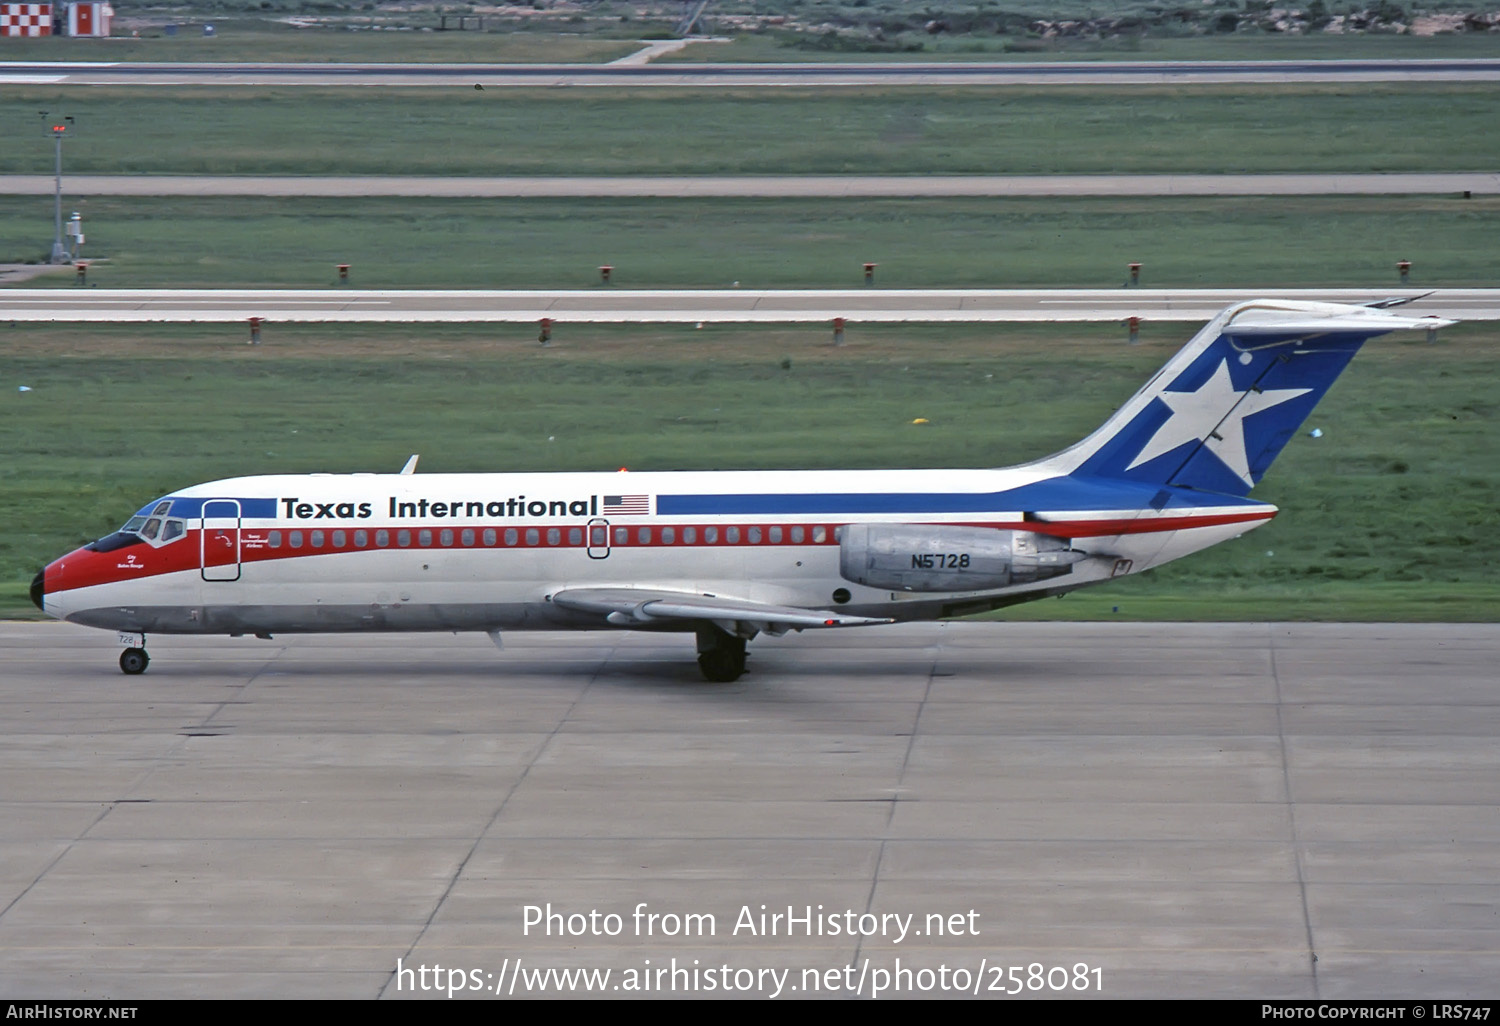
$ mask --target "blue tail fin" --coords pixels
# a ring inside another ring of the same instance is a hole
[[[1454,323],[1446,320],[1397,316],[1382,309],[1311,302],[1256,300],[1227,308],[1194,337],[1162,370],[1094,434],[1042,464],[1063,473],[1113,478],[1246,496],[1366,340],[1393,330],[1428,329]]]

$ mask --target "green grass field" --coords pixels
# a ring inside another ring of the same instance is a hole
[[[148,499],[190,483],[247,472],[395,470],[410,452],[424,452],[423,471],[1005,465],[1054,451],[1092,429],[1188,336],[1190,327],[1148,326],[1141,347],[1123,346],[1120,326],[853,326],[843,349],[820,326],[692,329],[561,326],[552,349],[537,348],[533,326],[389,327],[267,326],[262,347],[244,346],[242,326],[6,326],[0,321],[0,417],[7,456],[0,474],[0,615],[29,613],[24,588],[37,567],[79,542],[110,530]],[[1492,87],[1136,88],[1105,96],[1082,89],[763,92],[127,90],[32,87],[0,89],[0,171],[46,173],[52,164],[36,111],[74,114],[79,129],[66,154],[69,171],[164,173],[570,174],[1476,170],[1500,165]],[[619,286],[853,286],[863,261],[877,261],[879,286],[1116,286],[1139,260],[1148,286],[1396,285],[1395,260],[1414,261],[1413,286],[1495,284],[1498,199],[1435,196],[1130,200],[637,200],[609,201],[70,199],[85,215],[95,286],[332,286],[335,263],[351,262],[355,287],[592,287],[608,262]],[[1385,339],[1363,355],[1313,419],[1324,437],[1296,439],[1258,492],[1285,511],[1267,528],[1146,577],[1015,610],[1016,617],[1491,620],[1500,615],[1495,551],[1497,328],[1473,325],[1446,332],[1439,346]],[[38,260],[51,242],[51,197],[0,199],[0,262]]]
[[[1495,86],[1430,84],[1336,86],[1136,86],[1106,94],[1087,87],[851,90],[455,90],[181,89],[13,87],[0,90],[0,117],[8,142],[0,151],[0,173],[52,174],[55,151],[39,111],[75,116],[76,128],[65,144],[65,170],[73,173],[537,175],[687,174],[907,174],[1470,171],[1500,167],[1500,132],[1494,132]]]
[[[13,327],[3,330],[0,406],[9,455],[0,473],[0,615],[26,615],[25,585],[38,567],[79,542],[109,531],[150,498],[197,481],[259,472],[390,471],[420,451],[423,471],[996,466],[1044,455],[1080,438],[1139,386],[1191,332],[1187,326],[1150,330],[1142,346],[1126,347],[1116,326],[854,326],[843,348],[818,327],[680,328],[562,326],[551,348],[539,348],[529,327],[282,327],[252,349],[237,327]],[[1494,530],[1500,454],[1492,444],[1500,394],[1493,371],[1498,329],[1478,325],[1446,331],[1437,346],[1392,337],[1370,345],[1310,421],[1324,435],[1295,439],[1256,494],[1283,507],[1280,518],[1251,534],[1142,578],[1022,609],[1015,615],[1208,619],[1495,619],[1500,613],[1500,538]]]
[[[782,31],[738,34],[729,45],[692,47],[657,59],[661,62],[857,62],[874,60],[903,62],[960,61],[1013,62],[1053,61],[1447,59],[1494,57],[1500,50],[1500,42],[1487,33],[1447,34],[1423,37],[1388,33],[1295,35],[1249,32],[1233,34],[1171,35],[1153,33],[1105,38],[1042,39],[1016,35],[898,33],[871,50],[818,48],[816,40]]]
[[[120,29],[111,39],[8,39],[3,42],[2,59],[24,61],[221,61],[435,63],[602,63],[640,49],[639,36],[659,36],[672,27],[672,19],[658,21],[590,19],[569,24],[529,25],[518,19],[489,19],[490,31],[421,31],[437,25],[436,15],[412,19],[412,31],[368,31],[337,27],[299,28],[260,19],[204,16],[182,17],[178,33],[168,36],[159,25],[133,38]],[[659,60],[705,62],[956,61],[1276,59],[1449,58],[1494,56],[1498,43],[1484,32],[1423,37],[1385,33],[1291,35],[1256,32],[1180,36],[1158,31],[1106,39],[1036,39],[1024,35],[895,33],[869,49],[821,49],[817,35],[774,30],[728,33],[733,43],[696,44]],[[215,36],[203,36],[203,22],[214,24]],[[1085,7],[1080,14],[1100,13]]]
[[[470,31],[358,31],[336,28],[299,28],[267,21],[199,16],[184,21],[175,35],[165,35],[164,26],[146,29],[138,38],[118,29],[110,39],[57,37],[3,40],[0,59],[18,61],[239,62],[493,63],[605,63],[641,49],[642,44],[632,39],[629,30],[613,34],[543,31],[478,32]],[[215,35],[207,38],[201,30],[205,21],[214,24]]]
[[[1414,285],[1487,286],[1500,279],[1500,197],[1464,199],[1456,196],[1408,197],[1002,200],[327,200],[118,198],[68,202],[84,214],[88,240],[84,254],[97,261],[88,280],[98,287],[243,286],[320,287],[334,283],[336,263],[351,263],[356,287],[555,288],[598,286],[598,265],[611,264],[620,287],[843,287],[861,283],[863,261],[877,262],[877,284],[886,287],[1114,287],[1125,281],[1129,261],[1144,263],[1142,283],[1149,286],[1395,286],[1397,259],[1412,260]],[[53,229],[51,197],[0,198],[0,262],[41,260],[48,251]],[[71,287],[71,275],[51,275],[27,283]]]

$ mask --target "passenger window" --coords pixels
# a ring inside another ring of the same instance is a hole
[[[793,544],[802,544],[805,538],[804,529],[801,525],[791,527],[790,532],[790,539]]]
[[[773,526],[768,529],[769,537],[769,542],[773,544],[780,544],[783,540],[783,529],[779,526]]]
[[[513,528],[505,529],[504,536],[504,544],[507,546],[513,546],[517,544],[519,535],[517,530]]]
[[[411,544],[411,532],[407,529],[402,529],[397,532],[396,540],[398,547],[409,547]]]
[[[535,546],[539,544],[540,537],[539,530],[535,528],[528,528],[525,533],[525,543],[529,546]]]
[[[378,548],[384,548],[389,546],[389,531],[384,529],[378,529],[375,535],[375,543]]]
[[[663,527],[661,530],[661,540],[663,544],[669,545],[674,543],[675,537],[675,532],[673,527]],[[685,535],[687,529],[685,529]]]
[[[363,548],[367,545],[368,539],[367,531],[363,529],[357,529],[353,535],[353,539],[355,547]]]
[[[826,528],[820,525],[813,528],[812,539],[815,544],[822,543],[826,540]]]
[[[482,536],[482,543],[486,546],[495,546],[497,542],[497,533],[495,529],[484,529]]]
[[[418,544],[423,547],[429,547],[432,543],[432,531],[429,529],[420,529],[418,536]]]
[[[314,530],[310,532],[310,545],[314,548],[319,548],[323,547],[324,541],[324,534],[322,530]]]
[[[439,544],[442,546],[452,546],[454,539],[454,532],[450,529],[442,529],[439,535]]]
[[[470,547],[474,545],[475,539],[475,534],[474,529],[462,529],[460,536],[461,545],[465,547]],[[444,531],[447,539],[443,544],[451,544],[451,531]]]
[[[618,527],[614,529],[615,545],[624,545],[628,544],[629,534],[628,528]]]
[[[738,544],[740,540],[740,528],[731,526],[726,529],[726,543],[731,544]]]
[[[346,543],[346,533],[342,530],[336,530],[332,532],[331,539],[332,546],[336,548],[343,548]]]
[[[290,548],[302,548],[303,540],[302,531],[294,530],[289,532],[288,539]]]
[[[649,545],[651,542],[651,529],[648,527],[642,527],[637,529],[637,543],[643,545]]]
[[[760,527],[750,527],[748,530],[748,541],[752,544],[759,544],[762,540],[762,532]]]
[[[697,531],[695,527],[687,526],[682,529],[683,543],[689,545],[694,545],[697,541]]]
[[[705,544],[715,544],[718,539],[718,531],[716,527],[709,526],[704,528],[704,540]]]
[[[554,527],[547,529],[547,545],[558,545],[561,541],[561,529]]]
[[[267,541],[268,547],[275,549],[281,547],[282,538],[280,530],[271,530],[268,534]]]
[[[581,528],[573,527],[568,530],[568,544],[572,546],[582,545],[583,535]],[[602,538],[600,544],[603,544]]]

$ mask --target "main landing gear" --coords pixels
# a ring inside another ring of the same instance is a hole
[[[715,627],[703,627],[697,633],[698,662],[704,677],[711,682],[720,683],[734,682],[746,671],[746,639],[730,635]]]
[[[120,641],[128,646],[122,652],[119,658],[119,664],[122,672],[128,675],[138,675],[144,672],[149,664],[149,657],[145,649],[145,634],[133,634],[126,632],[120,632]]]

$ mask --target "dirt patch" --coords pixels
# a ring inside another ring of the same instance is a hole
[[[0,264],[0,284],[13,284],[23,282],[42,275],[53,273],[72,272],[73,268],[71,264],[55,265],[33,264]]]

